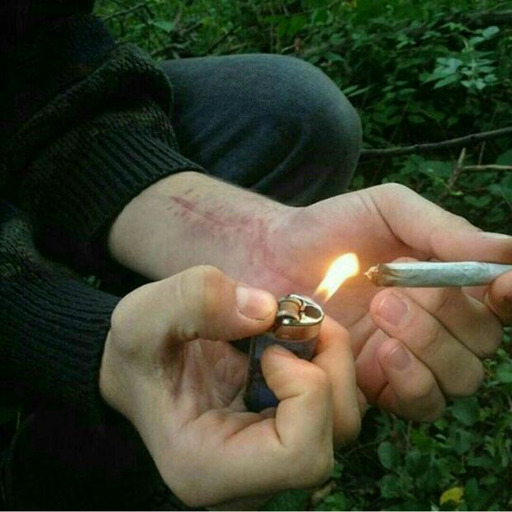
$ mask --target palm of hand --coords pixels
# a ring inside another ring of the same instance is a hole
[[[256,454],[247,453],[247,447],[265,449],[267,444],[271,444],[275,435],[274,420],[254,413],[247,412],[242,399],[248,357],[234,348],[228,342],[197,339],[182,344],[181,350],[176,350],[174,360],[168,361],[166,371],[171,381],[170,392],[164,392],[165,398],[161,406],[172,418],[161,431],[166,433],[163,443],[167,447],[154,450],[155,460],[162,474],[175,493],[184,501],[193,503],[199,499],[198,506],[225,501],[226,496],[237,495],[236,485],[226,486],[226,481],[232,481],[237,472],[237,466],[242,469]],[[256,439],[268,441],[263,444],[254,443]],[[167,454],[166,459],[160,459],[160,454]]]
[[[307,399],[297,396],[291,398],[284,410],[269,410],[258,413],[247,412],[242,398],[248,357],[226,342],[197,339],[183,344],[174,361],[164,363],[167,367],[165,373],[171,380],[170,388],[164,385],[163,400],[159,402],[159,410],[168,411],[168,416],[163,418],[163,426],[159,430],[163,435],[151,451],[164,479],[177,495],[185,502],[202,506],[214,503],[225,503],[238,509],[252,508],[276,490],[297,486],[307,487],[324,480],[329,472],[332,448],[332,418],[324,396],[321,392],[313,405],[308,403],[315,394],[314,390]],[[297,419],[308,407],[315,419],[312,426],[300,425]],[[299,468],[307,460],[311,470],[300,476],[294,475],[292,464]],[[308,452],[308,446],[321,451],[314,454]],[[302,437],[309,439],[310,445],[301,442]],[[317,407],[324,412],[316,416]]]
[[[360,263],[360,274],[342,286],[326,305],[326,311],[349,330],[356,355],[376,329],[369,313],[369,304],[378,291],[363,274],[370,267],[380,262],[387,262],[401,256],[423,257],[420,252],[414,250],[395,236],[367,190],[329,199],[305,208],[293,210],[274,233],[272,246],[276,251],[266,251],[266,271],[250,282],[266,287],[277,294],[294,292],[312,295],[333,261],[342,254],[352,252],[357,253]]]
[[[243,404],[242,395],[247,365],[247,356],[237,350],[229,343],[221,341],[214,342],[207,340],[198,339],[183,344],[182,353],[176,362],[177,368],[170,371],[174,384],[172,395],[176,401],[187,401],[186,415],[182,420],[187,422],[196,418],[206,411],[222,409],[228,411],[241,411],[245,409]]]

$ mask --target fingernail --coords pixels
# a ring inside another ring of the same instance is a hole
[[[262,290],[247,287],[239,284],[236,289],[236,300],[239,311],[242,315],[254,320],[264,320],[275,310],[275,300],[271,294]]]
[[[409,354],[402,346],[403,345],[398,344],[395,349],[394,349],[386,356],[386,360],[387,360],[390,366],[397,370],[402,371],[408,368],[411,364],[412,360]]]
[[[395,294],[391,293],[386,295],[380,303],[377,309],[377,314],[390,324],[394,325],[398,325],[403,317],[406,315],[409,309],[407,303]]]
[[[504,240],[511,240],[512,238],[510,235],[500,233],[488,232],[482,232],[481,235],[482,237],[487,239]]]

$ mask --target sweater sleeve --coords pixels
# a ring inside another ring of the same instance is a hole
[[[106,257],[106,247],[102,242],[112,222],[128,202],[151,184],[168,175],[185,170],[204,170],[180,154],[171,123],[172,109],[172,89],[166,75],[139,49],[131,45],[115,45],[99,19],[91,15],[70,16],[53,23],[47,29],[34,32],[3,59],[8,78],[0,96],[0,175],[2,191],[29,213],[38,242],[55,257],[64,258],[69,263],[94,271],[101,260]]]
[[[118,301],[115,297],[90,287],[66,271],[43,259],[35,250],[32,244],[29,225],[15,209],[0,201],[0,326],[0,371],[3,397],[7,393],[16,393],[24,402],[33,403],[42,400],[70,407],[92,419],[100,420],[107,408],[100,396],[98,387],[101,358],[112,312]]]

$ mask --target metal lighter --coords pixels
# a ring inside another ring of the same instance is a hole
[[[274,393],[268,388],[263,375],[261,365],[261,357],[265,348],[274,344],[278,344],[292,352],[302,359],[311,360],[315,354],[317,342],[317,338],[324,316],[323,309],[310,298],[296,294],[290,294],[281,298],[278,302],[278,310],[273,327],[267,333],[250,338],[249,365],[244,400],[249,411],[258,412],[269,407],[274,407],[278,406],[278,400]]]

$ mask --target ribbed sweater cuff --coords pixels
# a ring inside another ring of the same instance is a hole
[[[55,396],[55,401],[70,406],[95,421],[101,421],[106,407],[99,394],[99,372],[105,339],[109,329],[111,314],[119,299],[92,288],[79,281],[67,276],[44,271],[36,267],[35,272],[27,272],[2,280],[0,284],[0,320],[3,332],[0,364],[5,366],[2,370],[2,378],[17,383],[23,383],[24,395],[44,399]]]
[[[39,180],[38,187],[32,187],[33,199],[29,209],[37,220],[38,237],[49,251],[56,255],[57,248],[65,258],[74,253],[74,264],[80,268],[96,271],[101,270],[107,258],[104,240],[109,227],[127,203],[156,181],[175,173],[187,170],[203,172],[202,168],[173,149],[168,142],[146,131],[115,130],[106,132],[87,141],[80,147],[75,140],[70,140],[69,147],[62,144],[54,148],[55,153],[42,155],[37,162],[37,167],[45,171],[45,180]],[[64,164],[66,171],[62,171]],[[36,175],[43,174],[36,171]]]

